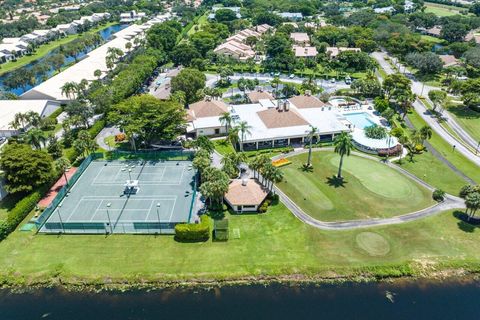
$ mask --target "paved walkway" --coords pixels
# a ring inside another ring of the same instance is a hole
[[[296,217],[305,223],[322,230],[344,230],[362,228],[383,225],[389,225],[403,223],[412,221],[435,215],[448,210],[465,208],[463,199],[450,195],[446,195],[445,200],[430,207],[418,211],[403,215],[390,218],[379,218],[360,220],[355,220],[336,222],[326,222],[315,219],[304,212],[300,207],[278,188],[275,185],[274,189],[279,195],[282,202]],[[422,180],[413,175],[407,171],[389,162],[383,162],[387,165],[432,191],[435,189]],[[289,157],[308,152],[308,148],[303,150],[297,150],[286,155],[280,155],[273,158]],[[373,160],[378,162],[378,158],[361,153],[356,152],[352,152],[354,155]],[[315,148],[314,151],[332,151],[334,148]]]
[[[39,201],[38,205],[45,208],[48,207],[53,200],[64,185],[66,185],[65,177],[63,174],[57,181],[50,189],[44,197]],[[71,167],[66,173],[67,179],[70,179],[76,171],[78,169],[75,167]]]
[[[104,149],[105,150],[111,150],[111,147],[107,144],[105,142],[105,138],[109,137],[110,136],[115,135],[120,133],[120,130],[116,127],[104,127],[99,133],[96,138],[96,141],[100,148]]]
[[[463,140],[460,141],[441,126],[436,117],[435,118],[421,101],[418,98],[413,104],[413,106],[417,112],[430,127],[441,137],[451,145],[456,147],[456,152],[460,152],[467,158],[476,164],[480,166],[480,156],[473,153],[471,148],[475,148],[478,143],[460,126],[458,124],[448,112],[444,112],[444,116],[452,129]],[[396,73],[397,71],[393,69],[391,65],[385,59],[388,55],[384,52],[373,52],[371,55],[379,64],[384,70],[388,74]],[[439,88],[426,85],[414,79],[412,82],[412,91],[419,96],[428,96],[428,92],[432,90],[439,90]],[[463,144],[466,144],[470,147],[467,147]],[[402,67],[400,64],[400,71]]]

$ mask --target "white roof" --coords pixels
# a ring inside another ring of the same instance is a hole
[[[303,137],[307,135],[306,132],[310,130],[310,125],[317,127],[319,134],[324,134],[335,133],[348,130],[337,117],[337,113],[333,110],[329,110],[326,106],[322,112],[322,108],[297,108],[292,104],[290,104],[290,109],[294,110],[309,124],[284,127],[272,128],[268,128],[259,116],[257,112],[261,111],[268,110],[267,103],[263,102],[257,104],[233,105],[231,113],[236,122],[245,121],[252,127],[249,129],[250,133],[245,135],[245,142],[277,139],[281,139],[291,137]],[[276,105],[277,101],[270,101],[272,105]]]
[[[0,100],[0,130],[15,130],[9,126],[14,119],[15,114],[20,112],[25,113],[31,111],[37,112],[38,114],[42,115],[47,104],[52,103],[56,104],[55,102],[47,100]]]
[[[109,47],[115,47],[125,51],[125,44],[130,41],[127,37],[128,34],[142,29],[137,25],[132,25],[114,34],[116,38],[92,51],[84,59],[58,74],[21,95],[21,99],[48,99],[52,100],[65,101],[70,99],[61,94],[61,87],[67,82],[79,82],[83,79],[90,81],[95,80],[94,71],[98,69],[102,71],[107,71],[105,58]]]
[[[215,128],[223,126],[218,117],[214,116],[216,117],[204,117],[198,118],[192,121],[193,127],[194,129],[198,129]]]

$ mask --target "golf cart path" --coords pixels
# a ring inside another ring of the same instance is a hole
[[[354,220],[335,222],[325,222],[313,218],[306,213],[292,200],[275,185],[274,190],[280,197],[281,202],[299,219],[305,223],[322,230],[347,230],[361,228],[384,225],[389,225],[403,223],[412,221],[435,215],[448,210],[465,208],[463,199],[447,194],[444,201],[427,208],[407,214],[389,218],[377,218],[361,220]],[[413,175],[407,171],[389,162],[382,162],[386,165],[413,180],[432,191],[435,189],[427,183]],[[294,151],[285,155],[280,155],[272,158],[273,160],[281,158],[285,158],[305,153],[307,153],[309,149],[303,149]],[[362,153],[352,152],[354,155],[371,160],[378,161],[379,159]],[[333,151],[333,148],[312,148],[312,151]]]

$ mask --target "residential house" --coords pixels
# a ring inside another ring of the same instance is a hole
[[[442,27],[440,26],[435,26],[431,28],[425,30],[425,34],[431,36],[435,37],[439,37],[441,33]]]
[[[250,102],[253,103],[259,103],[261,99],[262,100],[273,100],[274,98],[269,92],[265,91],[260,88],[257,88],[257,90],[249,92],[247,95]]]
[[[76,34],[77,32],[77,25],[72,23],[68,23],[70,24],[60,24],[55,27],[54,30],[58,32],[59,34],[64,36],[69,35]]]
[[[294,45],[293,48],[294,53],[297,58],[314,58],[316,57],[318,53],[316,47],[310,46],[298,46]]]
[[[332,59],[336,58],[341,52],[349,51],[360,52],[361,50],[360,48],[356,48],[338,47],[327,47],[326,50],[326,54]]]
[[[282,12],[277,14],[284,19],[292,21],[301,21],[303,18],[303,14],[299,12]]]
[[[142,12],[137,12],[134,10],[129,12],[123,13],[120,14],[120,23],[130,23],[132,22],[141,20],[141,19],[146,17],[146,13]]]
[[[460,62],[455,56],[451,55],[439,55],[439,57],[442,61],[444,65],[444,67],[456,66],[460,64]]]
[[[296,45],[305,46],[309,45],[310,41],[310,39],[307,33],[294,32],[290,34],[290,38]]]
[[[203,100],[189,105],[187,112],[187,133],[195,137],[202,136],[208,136],[226,134],[226,130],[225,125],[220,122],[220,118],[222,114],[228,112],[228,106],[223,101],[214,99],[210,97],[207,97]]]
[[[220,7],[216,6],[211,8],[213,12],[208,15],[208,19],[212,20],[215,19],[216,13],[219,10],[229,10],[233,11],[236,15],[237,19],[239,19],[242,17],[240,13],[240,7]]]

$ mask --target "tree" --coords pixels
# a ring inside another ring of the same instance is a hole
[[[26,142],[36,149],[39,150],[45,145],[47,139],[44,135],[42,130],[35,128],[34,128],[26,132]]]
[[[253,171],[254,175],[254,179],[255,178],[259,179],[258,173],[262,171],[263,171],[263,169],[267,164],[267,163],[271,162],[270,158],[268,158],[268,156],[264,154],[261,154],[254,157],[254,158],[249,161],[249,166]]]
[[[195,47],[190,44],[186,43],[181,43],[175,47],[172,51],[171,54],[172,60],[176,66],[181,65],[188,67],[192,65],[192,60],[196,59],[201,58],[201,54],[199,52]]]
[[[433,132],[431,127],[427,125],[424,125],[419,131],[422,141],[422,145],[423,145],[425,140],[430,140],[433,134]]]
[[[74,94],[78,94],[78,84],[72,81],[70,82],[66,82],[61,88],[61,94],[66,96],[69,100],[70,99],[74,98]]]
[[[197,101],[199,96],[199,92],[205,87],[206,79],[205,74],[196,69],[190,68],[185,68],[175,77],[171,81],[171,92],[174,93],[177,91],[183,91],[186,96],[186,102],[191,103]]]
[[[53,134],[49,136],[47,142],[47,152],[55,159],[57,159],[61,157],[63,153],[63,149],[61,144],[55,136]]]
[[[467,213],[470,209],[470,213],[468,219],[469,220],[474,217],[478,209],[480,209],[480,192],[474,192],[469,194],[468,194],[465,199],[465,204],[467,208]]]
[[[419,70],[422,75],[430,75],[439,73],[443,68],[443,63],[439,56],[432,52],[427,52],[423,53],[409,53],[405,58],[407,62]]]
[[[65,62],[65,57],[63,54],[59,53],[57,54],[55,54],[47,58],[48,63],[53,67],[56,72],[60,72]]]
[[[96,142],[92,138],[89,133],[88,131],[83,130],[78,133],[77,139],[74,141],[73,146],[76,151],[81,155],[85,157],[95,150],[96,146]]]
[[[223,202],[223,198],[225,194],[228,190],[230,181],[228,175],[223,171],[213,167],[209,167],[204,170],[202,179],[202,183],[200,187],[200,190],[203,196],[210,200],[210,205],[222,207]]]
[[[70,167],[70,163],[68,159],[64,157],[61,157],[55,161],[55,167],[57,171],[58,172],[63,174],[65,181],[66,185],[68,185],[68,179],[66,173],[67,169]]]
[[[478,185],[465,185],[460,189],[459,196],[464,199],[466,198],[468,194],[476,192],[480,192],[480,186]]]
[[[240,145],[242,153],[243,151],[243,145],[245,137],[246,134],[250,134],[252,132],[248,131],[252,128],[246,121],[242,121],[238,124],[237,129],[241,136],[241,143]]]
[[[195,33],[190,37],[190,41],[193,45],[203,57],[206,57],[207,52],[214,49],[219,42],[220,40],[216,35],[206,31],[200,31]]]
[[[162,101],[150,95],[140,95],[138,96],[133,96],[114,106],[108,116],[109,121],[113,124],[117,125],[126,133],[130,140],[133,149],[136,149],[135,139],[139,139],[146,147],[155,141],[171,141],[183,132],[185,125],[185,111],[182,105],[172,101]]]
[[[289,98],[298,93],[298,92],[295,86],[291,84],[287,83],[285,83],[281,91],[284,98]]]
[[[148,30],[146,38],[148,45],[153,48],[162,50],[166,52],[170,52],[173,49],[177,42],[177,38],[179,37],[180,33],[176,28],[171,26],[167,23],[163,23],[159,24],[155,24]]]
[[[391,74],[386,77],[383,83],[383,88],[385,92],[388,100],[393,99],[398,105],[401,113],[403,113],[403,119],[411,107],[411,105],[416,98],[414,93],[411,90],[411,81],[405,76],[401,74],[397,73],[398,74]]]
[[[307,162],[305,166],[307,168],[312,168],[311,161],[312,149],[313,139],[316,138],[318,139],[319,137],[317,128],[313,126],[310,126],[310,131],[308,132],[309,150]]]
[[[192,163],[193,167],[199,171],[201,178],[203,173],[206,168],[210,167],[211,163],[211,158],[209,153],[205,150],[199,150],[195,155],[195,156]]]
[[[208,152],[208,154],[212,154],[214,152],[215,148],[215,146],[213,142],[205,136],[200,136],[194,141],[194,145],[196,148],[204,150]]]
[[[337,178],[342,179],[341,170],[342,172],[343,160],[345,155],[349,156],[352,149],[353,149],[353,145],[352,138],[350,134],[346,132],[343,132],[336,137],[335,136],[334,143],[334,152],[339,154],[340,156],[340,160]]]
[[[27,90],[28,86],[34,86],[36,82],[35,75],[32,69],[28,69],[24,67],[19,69],[14,72],[9,73],[7,77],[4,79],[3,84],[6,87],[12,89],[22,88],[23,92]]]
[[[238,18],[235,12],[229,9],[220,9],[215,12],[215,20],[217,20],[219,22],[230,22]]]
[[[442,106],[446,100],[447,96],[447,94],[445,91],[439,90],[432,90],[428,92],[428,96],[431,101],[432,101],[433,107],[433,112],[436,112],[436,108],[438,107],[442,108]]]
[[[456,42],[462,41],[468,32],[467,27],[465,24],[457,22],[449,22],[445,24],[444,24],[441,31],[440,36],[444,39],[451,43]]]
[[[99,81],[102,74],[102,71],[100,69],[96,69],[94,72],[94,76],[97,77],[97,78]]]
[[[5,188],[10,193],[22,193],[29,192],[40,186],[44,185],[52,180],[53,176],[53,160],[49,154],[41,150],[33,150],[29,145],[12,143],[5,146],[1,152],[0,163],[0,168],[4,173],[6,183]]]
[[[225,125],[225,132],[228,133],[228,130],[230,126],[231,128],[232,119],[231,114],[228,112],[223,112],[219,118],[220,123],[223,125]]]
[[[476,69],[480,69],[480,49],[479,47],[475,47],[467,50],[464,55],[465,60],[466,64]]]
[[[13,128],[17,130],[22,129],[20,130],[25,131],[25,128],[28,123],[28,118],[26,114],[24,113],[19,112],[14,115],[14,119],[10,124],[12,127]]]
[[[68,103],[64,108],[64,110],[70,118],[78,117],[79,123],[82,126],[87,130],[89,126],[89,122],[90,118],[94,115],[94,111],[92,107],[82,102],[78,101],[75,100]]]
[[[354,80],[351,85],[351,88],[361,95],[365,97],[370,97],[368,98],[377,97],[381,94],[382,89],[381,85],[373,72],[369,71],[366,77],[361,79]],[[382,111],[376,109],[380,112]]]

